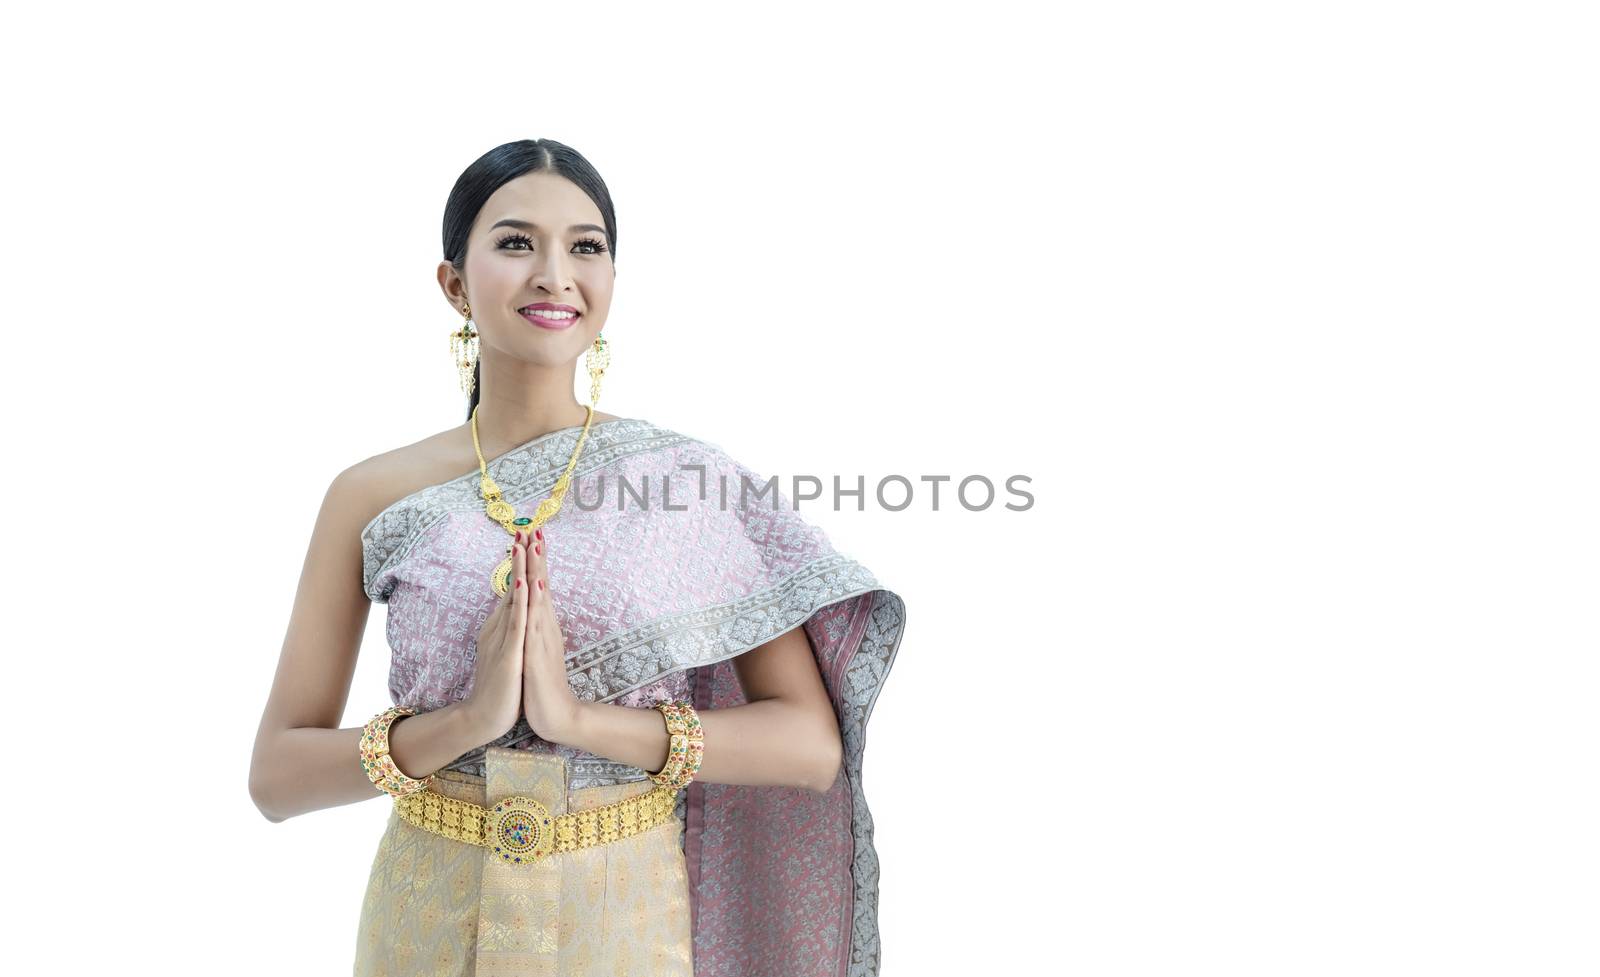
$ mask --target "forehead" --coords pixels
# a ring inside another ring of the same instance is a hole
[[[490,196],[481,209],[476,222],[475,231],[483,231],[503,219],[509,218],[536,223],[543,231],[561,234],[569,227],[576,224],[594,224],[604,226],[603,215],[588,194],[565,177],[549,172],[523,174],[501,186]]]

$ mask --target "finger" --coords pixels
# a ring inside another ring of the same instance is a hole
[[[519,532],[514,534],[509,553],[512,566],[512,572],[505,593],[501,595],[499,606],[506,609],[508,613],[515,599],[517,569],[520,561],[517,555],[517,550],[522,536]]]
[[[520,590],[524,592],[524,598],[531,583],[527,574],[527,562],[526,558],[531,540],[529,535],[520,531],[517,535],[518,540],[514,545],[511,557],[512,565],[512,579],[510,591],[515,597],[514,591]]]
[[[508,592],[512,597],[512,629],[515,636],[524,639],[528,617],[530,590],[526,579],[525,560],[526,547],[517,543],[513,556],[513,583]]]
[[[531,574],[531,551],[535,542],[531,533],[525,535],[525,542],[517,562],[517,571],[523,582],[523,589],[527,591],[526,598],[526,604],[530,609],[536,605],[537,594]]]
[[[548,539],[541,531],[534,542],[532,574],[535,578],[535,585],[540,594],[542,600],[548,593],[548,568],[547,564],[548,550]]]

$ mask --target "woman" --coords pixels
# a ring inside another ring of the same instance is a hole
[[[451,338],[469,401],[467,423],[354,465],[332,481],[317,521],[251,767],[251,795],[269,820],[388,794],[394,807],[373,861],[359,924],[355,974],[865,975],[878,973],[877,873],[872,820],[861,788],[865,724],[901,640],[904,602],[795,513],[784,495],[711,443],[594,408],[610,350],[601,335],[615,280],[616,221],[607,188],[583,156],[556,141],[503,144],[478,160],[459,177],[447,204],[439,285],[464,322]],[[339,729],[370,602],[386,603],[392,705],[360,728]],[[587,407],[571,395],[580,356],[591,380]]]

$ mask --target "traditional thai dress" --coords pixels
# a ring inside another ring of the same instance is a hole
[[[841,773],[825,795],[801,788],[693,783],[676,795],[676,819],[618,841],[550,856],[532,867],[507,865],[488,849],[423,830],[393,814],[377,847],[360,916],[355,972],[358,976],[635,974],[656,977],[854,977],[879,973],[878,866],[862,777],[866,725],[903,633],[905,604],[860,563],[835,551],[823,531],[799,517],[782,491],[711,444],[633,417],[592,423],[562,509],[542,528],[548,543],[548,585],[562,632],[569,685],[579,699],[643,708],[660,699],[686,699],[703,712],[746,703],[732,659],[793,628],[803,627],[838,720],[844,751]],[[477,633],[497,601],[488,579],[508,547],[508,533],[485,514],[477,470],[404,496],[378,514],[362,531],[364,591],[387,609],[391,699],[422,713],[470,696]],[[646,770],[538,738],[521,719],[507,734],[454,760],[438,773],[434,790],[488,807],[513,793],[536,797],[555,814],[585,810],[652,789]],[[582,427],[544,434],[487,462],[488,471],[519,515],[529,515],[565,469]]]

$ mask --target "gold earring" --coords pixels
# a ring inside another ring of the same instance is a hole
[[[474,383],[474,369],[478,358],[480,346],[478,333],[475,331],[469,304],[464,303],[463,314],[465,318],[462,328],[450,334],[452,359],[458,370],[460,386],[464,394],[471,396]]]
[[[590,406],[594,407],[598,400],[603,373],[610,363],[609,344],[597,333],[597,337],[585,355],[585,363],[591,377],[591,393]]]

